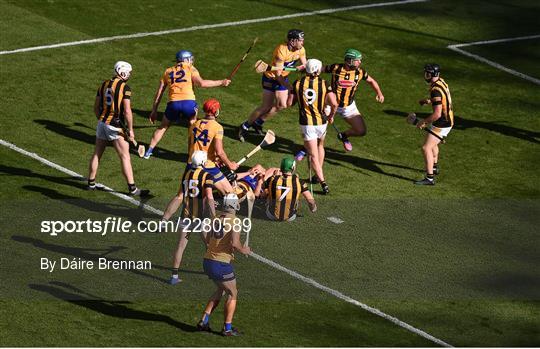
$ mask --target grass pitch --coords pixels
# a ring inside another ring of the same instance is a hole
[[[540,147],[539,86],[446,49],[451,44],[539,34],[540,5],[530,1],[426,2],[299,17],[227,27],[14,54],[0,56],[2,108],[0,138],[85,176],[93,148],[95,128],[92,106],[98,83],[109,77],[113,63],[120,58],[133,64],[132,86],[137,139],[147,144],[155,128],[146,121],[160,75],[172,62],[177,49],[193,50],[198,68],[204,78],[219,79],[227,76],[256,35],[260,40],[228,88],[196,90],[198,103],[215,96],[223,105],[221,120],[226,130],[225,148],[234,160],[260,141],[252,135],[244,145],[234,139],[234,130],[260,101],[260,80],[250,67],[258,59],[269,60],[273,49],[292,26],[306,31],[306,53],[327,63],[340,62],[345,48],[356,47],[364,53],[364,67],[379,83],[387,100],[378,105],[366,84],[357,93],[357,104],[367,120],[368,136],[353,140],[354,152],[345,154],[329,129],[325,170],[332,193],[326,197],[316,195],[320,212],[313,216],[302,206],[300,218],[289,224],[269,223],[257,207],[251,240],[254,251],[284,266],[363,303],[367,303],[454,346],[538,346],[540,280],[538,251]],[[202,274],[202,247],[196,237],[189,244],[181,271],[184,282],[174,287],[166,284],[171,253],[177,238],[172,234],[62,234],[55,238],[39,231],[41,220],[82,220],[121,217],[135,221],[157,219],[154,215],[104,192],[84,192],[85,183],[0,146],[1,210],[0,232],[3,282],[0,286],[0,346],[430,346],[434,343],[248,257],[236,260],[240,297],[235,323],[246,335],[232,340],[193,331],[213,284]],[[276,2],[199,1],[182,4],[135,1],[127,3],[67,1],[0,1],[0,50],[260,18],[352,5],[359,2],[296,1],[292,6]],[[435,188],[417,188],[410,182],[422,176],[421,132],[404,123],[407,112],[428,113],[416,104],[428,92],[421,73],[424,62],[439,62],[452,93],[458,123],[441,149],[441,173]],[[171,127],[151,160],[132,159],[137,185],[153,190],[149,205],[162,210],[176,191],[186,155],[186,127]],[[538,79],[540,39],[470,47],[466,50]],[[102,256],[118,259],[150,259],[155,267],[149,271],[57,271],[50,273],[39,270],[40,257],[97,259]],[[301,147],[295,108],[284,111],[265,126],[277,132],[276,144],[249,161],[276,166],[284,154],[292,154]],[[113,149],[106,150],[97,179],[119,191],[126,190]],[[212,328],[220,330],[222,310],[212,317]],[[336,225],[326,218],[334,216],[345,222]],[[299,173],[306,178],[306,164],[300,164]]]

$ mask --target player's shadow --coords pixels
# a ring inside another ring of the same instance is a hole
[[[146,311],[134,309],[128,306],[134,303],[126,301],[118,301],[106,300],[81,290],[67,283],[53,281],[48,284],[29,284],[29,288],[42,292],[47,293],[56,298],[87,309],[112,317],[120,319],[130,319],[157,322],[161,322],[179,329],[185,332],[196,332],[197,328],[195,326],[182,322],[176,320],[167,315],[157,314]]]
[[[95,129],[91,127],[78,122],[74,123],[73,126],[45,119],[39,119],[33,121],[43,126],[48,130],[56,133],[64,137],[73,139],[82,142],[93,145],[95,144]],[[158,158],[166,160],[186,162],[187,158],[187,154],[174,152],[160,147],[158,147],[152,156]],[[92,133],[83,132],[73,127],[86,128]],[[136,150],[130,147],[132,153],[136,154]],[[139,143],[148,147],[148,143],[140,142]],[[89,159],[91,154],[89,151],[88,157]]]
[[[142,204],[136,209],[127,206],[100,202],[93,201],[78,197],[65,194],[53,189],[32,185],[24,185],[22,188],[28,191],[31,191],[39,193],[53,200],[59,200],[63,202],[83,209],[89,211],[106,214],[107,216],[122,217],[129,219],[134,222],[140,221],[146,218],[152,218],[156,219],[160,216],[151,213],[147,213]]]
[[[540,132],[531,131],[501,124],[502,123],[488,122],[466,119],[456,115],[454,119],[454,129],[461,130],[465,130],[473,128],[479,128],[494,132],[506,136],[512,137],[533,143],[540,144]],[[398,116],[402,117],[406,117],[409,113],[395,110],[383,110],[386,114]],[[421,113],[416,113],[418,117],[424,118],[430,115],[430,113],[420,112]]]
[[[119,258],[115,258],[108,255],[128,248],[123,246],[112,246],[105,248],[70,247],[46,242],[42,240],[26,236],[16,235],[12,235],[12,240],[22,243],[25,243],[44,250],[92,261],[98,263],[100,258],[107,258],[108,261],[116,261],[120,262],[125,260]],[[124,271],[140,276],[144,277],[163,283],[168,283],[168,279],[161,278],[141,270],[133,269],[125,269]],[[169,272],[170,268],[152,263],[152,269],[156,269]],[[197,271],[181,269],[180,272],[191,274],[205,274],[201,271]]]
[[[12,176],[18,176],[30,178],[34,178],[58,184],[63,185],[69,186],[81,189],[85,189],[86,187],[85,178],[81,177],[63,177],[51,176],[40,173],[37,173],[31,170],[24,168],[14,167],[10,166],[0,165],[0,173]]]
[[[325,162],[333,165],[348,168],[352,168],[347,165],[352,165],[357,167],[353,169],[360,168],[372,172],[399,179],[409,181],[413,179],[401,175],[385,171],[380,167],[386,166],[398,169],[402,169],[417,172],[422,170],[403,165],[373,160],[347,154],[325,146],[326,151]],[[280,154],[290,154],[292,155],[304,148],[302,144],[295,143],[294,140],[276,135],[275,143],[266,148],[270,151]],[[230,138],[237,139],[237,132],[238,128],[230,124],[220,123],[224,128],[225,135]],[[263,136],[257,135],[250,131],[246,138],[246,142],[256,146],[262,141]],[[272,164],[265,164],[269,167],[272,167]],[[276,168],[280,164],[274,164]],[[367,172],[363,174],[369,175]]]

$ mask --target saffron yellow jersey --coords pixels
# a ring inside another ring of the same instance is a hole
[[[303,57],[305,60],[306,56],[305,48],[303,47],[299,50],[293,51],[289,50],[287,43],[282,43],[275,48],[273,53],[272,62],[271,66],[286,67],[294,67],[297,62]],[[264,73],[266,77],[270,78],[275,79],[276,77],[275,71],[269,71]],[[290,72],[288,71],[282,71],[281,76],[284,77],[288,76]]]
[[[449,88],[446,82],[441,78],[431,84],[430,89],[430,97],[432,106],[441,105],[442,107],[442,113],[440,118],[433,122],[433,126],[441,128],[453,127],[454,123],[454,114],[452,105],[452,101]]]
[[[195,100],[195,96],[193,88],[192,77],[195,76],[200,76],[198,71],[192,64],[185,62],[181,62],[166,69],[161,79],[161,82],[168,87],[168,95],[169,101],[190,100]]]
[[[191,125],[189,130],[188,153],[188,164],[190,164],[192,155],[195,150],[199,150],[206,151],[208,155],[208,159],[214,161],[216,158],[215,139],[223,139],[224,129],[216,120],[200,119]]]
[[[221,224],[213,223],[213,226],[221,229],[213,230],[209,233],[210,237],[206,253],[205,252],[204,258],[225,263],[229,263],[234,259],[232,239],[233,231],[233,223],[235,216],[234,214],[222,214],[217,219],[221,220]]]
[[[117,77],[114,77],[103,82],[97,92],[97,96],[100,100],[100,113],[99,120],[114,127],[121,127],[121,123],[124,119],[123,99],[131,99],[131,90],[124,80]]]

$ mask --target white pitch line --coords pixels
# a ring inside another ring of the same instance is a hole
[[[14,50],[0,51],[0,55],[5,55],[39,50],[98,43],[119,40],[145,37],[150,36],[158,36],[184,32],[190,32],[194,31],[226,27],[239,26],[249,24],[266,22],[285,19],[333,13],[354,10],[405,4],[425,2],[430,0],[405,0],[403,1],[397,1],[376,3],[344,7],[297,13],[286,15],[252,19],[214,24],[197,26],[152,32],[145,32],[132,34],[98,38],[78,41],[39,46],[16,49]]]
[[[343,220],[338,217],[330,216],[332,217],[327,217],[327,219],[331,222],[336,224],[340,224],[344,222],[344,220]]]
[[[0,139],[0,144],[6,147],[19,153],[34,159],[52,168],[76,178],[80,178],[82,180],[87,180],[84,176],[50,161],[40,156],[35,153],[30,152],[18,147],[15,145],[4,140]],[[163,215],[163,212],[148,205],[144,204],[130,196],[120,193],[111,188],[100,183],[97,183],[101,190],[108,192],[118,197],[135,205],[143,208],[149,211],[159,215]]]
[[[277,263],[271,260],[252,252],[251,256],[261,262],[281,271],[286,273],[294,278],[299,280],[325,292],[335,297],[360,307],[365,310],[373,314],[381,317],[401,327],[426,339],[444,347],[452,347],[451,345],[429,334],[402,321],[375,308],[371,307],[348,296],[338,291],[323,285],[312,279],[304,276]],[[48,160],[34,153],[25,150],[9,142],[0,139],[0,144],[19,153],[34,159],[61,172],[77,178],[84,179],[83,176],[62,166]],[[132,197],[119,193],[108,187],[100,184],[108,192],[135,205],[162,216],[163,212],[149,205],[140,202]]]
[[[478,45],[494,44],[497,43],[525,40],[540,38],[540,35],[534,35],[530,36],[525,36],[512,38],[508,38],[485,41],[481,41],[468,43],[456,44],[447,46],[447,48],[454,51],[464,55],[472,58],[476,60],[487,64],[495,68],[506,72],[538,85],[540,85],[540,79],[535,78],[517,71],[504,66],[496,62],[487,59],[479,55],[474,54],[461,49],[460,47],[464,47]]]

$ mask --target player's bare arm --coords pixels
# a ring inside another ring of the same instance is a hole
[[[379,103],[383,103],[384,101],[384,97],[377,81],[370,76],[367,77],[366,81],[376,93],[376,99]]]
[[[312,213],[315,213],[317,210],[317,206],[314,198],[310,191],[305,190],[302,194],[306,200],[308,204],[309,208]]]
[[[418,122],[417,127],[418,128],[423,129],[427,125],[434,122],[439,119],[442,115],[442,105],[433,105],[433,113],[428,117]]]
[[[230,86],[231,80],[227,79],[219,80],[208,80],[204,79],[199,75],[195,75],[192,77],[192,81],[195,86],[203,88],[222,87]]]
[[[221,139],[215,138],[214,140],[215,144],[215,148],[216,154],[225,165],[233,171],[235,171],[239,167],[237,163],[233,161],[230,161],[223,147],[223,140]]]
[[[335,115],[337,111],[338,105],[337,98],[334,92],[328,92],[326,96],[325,104],[329,106],[330,106],[330,113],[327,117],[329,122],[332,123]]]
[[[238,232],[232,231],[232,247],[236,250],[245,255],[249,255],[251,252],[251,248],[248,246],[243,246],[243,245],[240,240],[240,233]]]
[[[162,80],[160,83],[156,91],[154,98],[152,110],[149,117],[149,121],[153,124],[157,118],[157,110],[161,100],[166,87]]]
[[[94,105],[94,111],[96,118],[100,119],[99,118],[101,114],[102,108],[101,102],[101,98],[100,96],[96,96],[96,97]]]
[[[132,143],[135,137],[133,129],[133,119],[131,107],[130,99],[123,99],[122,104],[123,102],[124,114],[124,118],[126,121],[129,133],[128,138]]]

